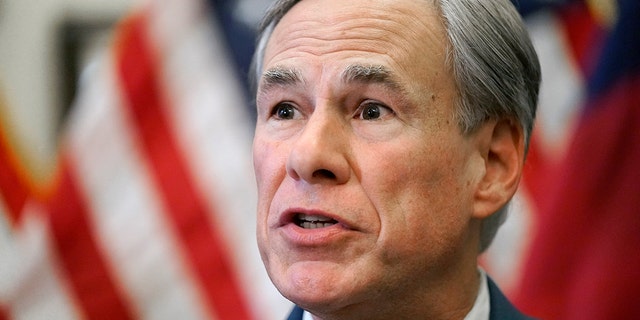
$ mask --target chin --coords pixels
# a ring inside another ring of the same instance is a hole
[[[330,267],[318,265],[318,263],[304,263],[289,267],[286,273],[274,281],[277,288],[284,297],[305,309],[310,310],[328,310],[338,308],[346,302],[344,297],[350,297],[349,288],[344,287],[344,283],[350,283],[345,278],[335,276],[344,276],[344,273],[335,273],[335,269]]]

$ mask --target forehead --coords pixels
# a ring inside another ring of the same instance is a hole
[[[355,0],[351,1],[335,0],[303,0],[294,6],[281,20],[276,27],[266,47],[264,58],[264,70],[282,65],[298,67],[308,67],[310,61],[314,61],[316,67],[325,69],[328,65],[344,62],[343,66],[362,63],[387,66],[396,73],[400,73],[409,76],[427,76],[436,73],[441,75],[445,66],[446,34],[437,10],[431,1],[423,0]]]

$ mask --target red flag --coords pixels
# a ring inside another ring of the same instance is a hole
[[[637,165],[640,161],[640,93],[640,3],[635,0],[619,2],[617,21],[600,50],[594,71],[588,74],[588,98],[565,158],[553,178],[548,180],[546,198],[537,199],[539,211],[537,229],[525,267],[519,294],[517,300],[522,309],[535,316],[546,319],[640,319],[635,291],[640,287],[640,273],[636,270],[640,262],[640,251],[637,247],[640,242],[640,190],[638,186],[640,171]]]

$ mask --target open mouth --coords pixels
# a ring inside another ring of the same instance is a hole
[[[305,229],[313,229],[329,227],[339,223],[335,220],[324,216],[316,215],[304,214],[300,213],[295,215],[294,219],[294,223],[298,226]]]

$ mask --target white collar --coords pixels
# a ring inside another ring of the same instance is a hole
[[[478,270],[480,274],[480,284],[477,296],[473,306],[469,313],[465,316],[464,320],[488,320],[490,315],[490,300],[488,284],[487,276],[485,272],[480,267]]]
[[[477,296],[474,304],[472,308],[469,312],[465,317],[464,320],[488,320],[490,315],[490,300],[488,286],[487,276],[485,272],[479,267],[480,279],[480,284]],[[313,320],[312,316],[308,311],[304,311],[302,320]]]

